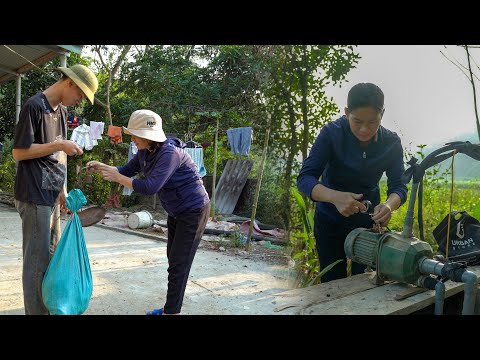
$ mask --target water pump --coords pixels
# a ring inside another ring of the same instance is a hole
[[[456,153],[464,153],[476,160],[480,160],[480,145],[475,145],[468,142],[452,142],[426,156],[421,163],[417,165],[417,159],[412,158],[409,163],[410,167],[405,172],[402,180],[407,184],[413,178],[409,204],[402,233],[394,232],[378,232],[373,229],[357,228],[353,230],[347,235],[344,245],[344,249],[347,256],[354,261],[372,268],[376,269],[376,283],[380,284],[388,280],[392,280],[427,288],[436,291],[435,304],[435,314],[442,314],[445,290],[444,281],[449,279],[456,282],[464,282],[464,300],[462,314],[474,314],[477,285],[477,276],[472,272],[467,270],[465,264],[460,262],[449,262],[434,256],[431,246],[423,240],[423,225],[421,211],[423,184],[423,178],[425,170],[452,156]],[[419,200],[418,215],[421,240],[414,237],[412,229],[414,209],[417,192]],[[436,274],[438,278],[431,277]]]

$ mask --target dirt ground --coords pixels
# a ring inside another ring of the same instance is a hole
[[[183,315],[251,315],[274,314],[275,301],[263,301],[273,295],[293,288],[294,272],[292,268],[288,249],[270,248],[268,243],[252,241],[249,253],[226,237],[212,235],[204,235],[196,255],[189,277],[182,310]],[[90,260],[94,289],[86,315],[144,315],[145,311],[163,306],[167,288],[167,276],[166,239],[165,235],[153,229],[131,230],[126,223],[127,214],[124,209],[116,209],[107,214],[103,222],[94,226],[83,228]],[[21,249],[21,222],[16,209],[4,203],[0,207],[0,294],[0,314],[24,314],[21,275],[22,258]],[[156,221],[165,218],[164,213],[152,211]],[[62,220],[63,227],[67,221]]]
[[[259,241],[252,238],[250,246],[248,257],[253,260],[257,259],[273,265],[277,265],[288,266],[290,259],[290,253],[291,249],[285,246],[280,249],[276,245],[272,246],[266,241]],[[104,220],[99,223],[121,229],[129,229],[127,219],[130,214],[140,211],[145,210],[151,213],[154,220],[159,221],[166,221],[167,215],[163,209],[159,206],[155,211],[151,206],[143,205],[136,205],[129,208],[113,208],[109,209]],[[235,256],[242,255],[246,255],[243,246],[226,235],[218,235],[204,234],[198,248],[215,251],[222,251],[227,255],[231,255]],[[155,226],[144,229],[136,229],[135,231],[145,234],[166,237],[166,232],[164,233],[159,226]],[[276,240],[272,237],[272,241]],[[223,217],[219,216],[220,220]]]

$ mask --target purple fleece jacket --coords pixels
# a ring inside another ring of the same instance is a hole
[[[174,217],[186,211],[200,208],[207,204],[210,200],[196,166],[192,159],[184,150],[185,144],[179,139],[172,137],[168,137],[161,147],[152,152],[145,150],[139,150],[135,156],[125,165],[118,168],[119,172],[127,177],[131,177],[141,172],[145,175],[143,179],[134,179],[132,184],[134,191],[144,195],[150,195],[158,193],[161,202],[168,215]]]

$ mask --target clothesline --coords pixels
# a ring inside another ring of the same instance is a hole
[[[217,132],[216,130],[212,130],[210,131],[205,131],[191,132],[187,132],[183,134],[184,138],[191,136],[192,137],[196,135],[207,134],[214,134]],[[255,130],[265,130],[268,128],[266,127],[255,125],[251,126],[243,126],[245,127],[249,127]],[[227,133],[227,131],[228,129],[218,129],[218,134],[219,133]],[[238,127],[234,127],[236,128],[240,128]],[[230,129],[234,129],[234,128],[230,128]]]
[[[266,125],[262,125],[252,124],[252,125],[234,126],[237,127],[251,127],[252,129],[259,130],[265,130],[270,126]],[[212,121],[212,123],[203,123],[198,127],[206,125],[212,125],[215,129],[215,125]],[[226,130],[222,128],[219,128],[219,132],[225,132]],[[210,131],[214,133],[217,131],[215,130]]]
[[[159,105],[169,105],[173,107],[180,108],[184,108],[188,109],[192,112],[203,113],[225,113],[232,112],[232,109],[223,109],[207,108],[196,105],[181,105],[177,103],[159,100],[149,106],[153,107]],[[246,114],[257,113],[256,111],[248,110],[244,110],[236,108],[234,111],[241,114]],[[197,115],[202,115],[201,113]]]
[[[210,131],[209,131],[187,132],[183,134],[184,138],[188,137],[189,136],[194,136],[200,134],[214,134],[217,132],[216,130],[212,130]],[[255,130],[265,130],[268,128],[267,127],[256,125],[252,125],[250,126],[244,126],[246,127],[250,127]],[[80,125],[84,124],[88,126],[91,121],[96,122],[92,120],[88,120],[82,117],[79,123],[79,125]],[[218,128],[218,133],[227,133],[228,129],[224,129]],[[72,128],[68,128],[68,130],[73,130]],[[232,129],[234,128],[229,128]]]
[[[75,141],[87,150],[90,150],[97,145],[97,140],[102,138],[105,123],[90,121],[91,126],[83,124],[74,129],[70,139]],[[232,154],[239,154],[244,156],[248,156],[253,138],[253,131],[251,127],[239,127],[226,130],[227,134],[228,144],[232,150]],[[110,138],[110,142],[114,144],[122,143],[122,128],[117,126],[109,126],[108,129],[107,134]],[[192,140],[195,135],[202,135],[202,131],[196,134],[188,133],[183,134],[188,148],[203,148],[204,146]],[[207,133],[213,133],[211,132],[203,132],[203,135]],[[188,146],[189,143],[194,146]]]

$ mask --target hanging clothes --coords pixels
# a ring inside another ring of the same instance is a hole
[[[70,140],[75,141],[82,149],[85,148],[85,150],[90,150],[99,143],[95,140],[92,140],[90,136],[90,128],[87,124],[82,124],[74,129],[71,136]]]
[[[102,135],[104,131],[104,127],[105,123],[103,122],[90,121],[90,136],[92,140],[97,140],[102,139]]]
[[[186,148],[200,148],[204,147],[202,145],[198,143],[193,141],[194,140],[188,140],[190,141],[186,141],[185,144]]]
[[[245,156],[247,156],[249,152],[251,146],[252,138],[252,127],[241,127],[239,128],[235,128],[227,130],[228,143],[232,151],[232,155],[239,154]]]
[[[111,145],[112,144],[118,144],[122,143],[122,128],[117,126],[109,125],[108,129],[107,134],[110,138]]]
[[[197,147],[193,148],[185,147],[184,150],[190,155],[198,170],[200,175],[200,177],[204,177],[207,174],[206,169],[204,165],[203,148],[201,147]]]
[[[134,141],[130,142],[128,157],[128,161],[129,161],[137,154],[138,150],[138,149],[134,142],[132,142]],[[133,190],[129,188],[124,186],[122,194],[128,196],[129,196],[132,194]],[[133,179],[136,177],[134,176],[131,178]]]

